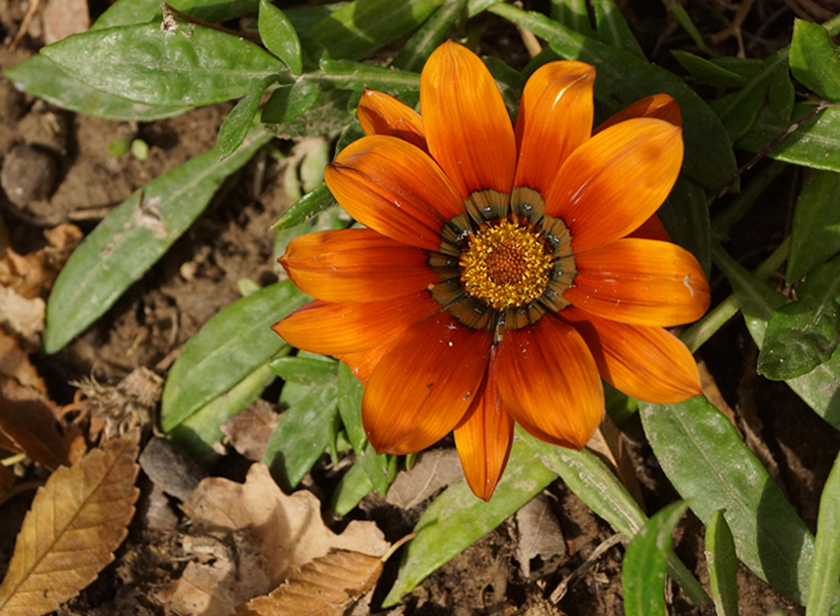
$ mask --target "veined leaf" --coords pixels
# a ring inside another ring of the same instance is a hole
[[[258,25],[261,38],[266,47],[286,64],[295,75],[300,75],[303,69],[301,50],[301,44],[295,29],[280,9],[271,4],[266,0],[261,0],[260,4]]]

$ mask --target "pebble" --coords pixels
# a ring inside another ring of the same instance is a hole
[[[0,175],[0,184],[11,202],[20,207],[24,207],[35,201],[46,199],[52,194],[57,182],[59,171],[59,165],[54,155],[42,148],[26,144],[19,144],[12,148],[5,157]]]

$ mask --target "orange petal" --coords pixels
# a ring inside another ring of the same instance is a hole
[[[530,77],[523,91],[516,128],[518,160],[514,185],[529,187],[542,193],[547,189],[568,156],[590,137],[594,112],[593,99],[594,67],[580,62],[568,61],[559,61],[545,64]]]
[[[509,194],[513,185],[516,160],[516,151],[513,127],[498,88],[483,62],[473,53],[461,45],[449,41],[438,47],[431,55],[422,72],[420,89],[422,118],[430,152],[452,181],[461,196],[466,199],[474,191],[490,189]]]
[[[580,450],[587,442],[601,421],[604,411],[604,393],[597,366],[584,340],[576,330],[551,315],[546,315],[533,326],[505,332],[501,343],[496,365],[499,392],[513,419],[535,437],[547,442]]]
[[[365,89],[357,107],[357,117],[366,135],[390,135],[406,141],[427,152],[428,149],[423,131],[422,119],[416,111],[397,99],[387,94],[369,89]]]
[[[284,319],[273,325],[272,329],[291,345],[310,352],[333,355],[341,355],[374,348],[394,339],[410,327],[440,310],[440,305],[432,298],[430,293],[424,292],[387,301],[366,303],[313,301],[296,310]]]
[[[570,306],[557,315],[575,327],[585,340],[598,366],[602,378],[618,389],[635,398],[657,404],[667,404],[681,402],[702,393],[699,371],[691,352],[677,337],[662,328],[623,324],[593,315]]]
[[[345,147],[325,170],[326,183],[337,200],[353,218],[376,231],[401,243],[420,248],[436,250],[441,240],[440,231],[450,218],[465,213],[463,202],[439,167],[427,154],[407,142],[394,137],[375,135],[360,139]]]
[[[492,352],[487,377],[478,396],[469,412],[469,419],[454,430],[455,441],[464,474],[474,494],[485,501],[489,501],[504,470],[508,460],[513,439],[514,421],[506,409],[498,392],[495,375],[495,361]]]
[[[678,175],[682,161],[683,149],[681,129],[661,120],[643,118],[627,120],[598,134],[573,152],[562,167],[545,195],[546,214],[562,219],[571,229],[573,252],[579,253],[622,237],[638,227],[657,210],[669,193]]]
[[[347,365],[352,371],[355,377],[365,386],[376,366],[387,351],[394,343],[393,341],[383,345],[362,351],[352,353],[336,355],[336,357]]]
[[[670,237],[668,233],[657,214],[654,214],[649,218],[638,228],[627,235],[626,237],[630,238],[649,239],[670,242]]]
[[[367,383],[363,400],[363,421],[368,438],[378,453],[404,454],[421,450],[436,442],[457,426],[477,395],[487,367],[492,335],[488,332],[466,328],[445,311],[416,325],[400,336],[382,358]]]
[[[682,118],[679,104],[670,96],[666,94],[658,94],[643,98],[617,113],[599,126],[596,130],[596,134],[612,126],[628,119],[645,117],[661,119],[678,127],[682,127]]]
[[[380,301],[418,292],[441,279],[428,265],[429,252],[406,246],[368,229],[350,229],[307,234],[295,238],[289,242],[284,255],[279,261],[294,284],[304,293],[322,300],[360,302]]]
[[[700,265],[692,254],[675,244],[653,240],[626,238],[575,256],[577,270],[572,287],[565,291],[564,298],[576,306],[596,315],[621,322],[660,327],[668,327],[695,321],[708,310],[710,300],[708,283]]]

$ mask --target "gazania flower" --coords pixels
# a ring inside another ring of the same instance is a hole
[[[293,239],[281,261],[292,282],[316,299],[273,326],[294,347],[341,358],[366,385],[362,412],[366,434],[377,452],[404,454],[425,449],[452,431],[467,480],[476,496],[489,500],[508,460],[515,421],[539,439],[565,447],[582,449],[599,424],[605,411],[602,378],[631,396],[656,403],[678,402],[701,393],[697,367],[687,347],[663,328],[694,321],[707,310],[710,292],[696,258],[672,243],[654,215],[676,181],[684,154],[677,103],[663,95],[640,101],[592,134],[594,68],[579,62],[551,62],[535,72],[525,87],[515,128],[490,73],[475,54],[450,41],[433,52],[421,75],[420,98],[422,116],[387,94],[366,90],[357,113],[366,136],[346,147],[326,169],[326,183],[344,209],[367,228],[315,233]]]

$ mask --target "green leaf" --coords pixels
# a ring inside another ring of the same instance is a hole
[[[668,197],[660,208],[657,213],[670,236],[672,241],[689,251],[697,258],[708,279],[711,273],[710,226],[709,210],[705,193],[701,187],[684,176],[680,176]]]
[[[323,356],[312,357],[304,356],[282,357],[270,362],[270,368],[275,374],[286,381],[311,387],[323,387],[333,385],[338,373],[338,362]]]
[[[257,113],[260,100],[267,87],[273,82],[274,78],[268,78],[262,82],[258,88],[241,99],[225,119],[217,136],[217,144],[220,160],[229,156],[242,144]]]
[[[359,59],[369,56],[375,50],[407,34],[421,25],[434,9],[442,4],[444,0],[358,0],[352,2],[312,25],[301,34],[305,44],[323,47],[333,58]]]
[[[104,219],[73,253],[57,279],[47,306],[47,323],[44,335],[44,351],[49,354],[56,352],[108,310],[129,286],[146,272],[186,230],[204,209],[223,180],[247,162],[253,154],[269,140],[270,135],[255,129],[246,139],[245,145],[225,161],[218,161],[218,150],[211,150],[160,176],[123,202]]]
[[[679,404],[664,405],[640,404],[640,413],[645,432],[658,461],[666,475],[683,498],[690,501],[692,509],[700,519],[709,519],[718,509],[726,509],[728,520],[734,535],[739,558],[754,572],[776,589],[802,604],[806,600],[814,546],[813,537],[761,464],[740,438],[732,423],[701,395]]]
[[[806,610],[806,616],[828,616],[837,610],[840,598],[840,545],[840,456],[837,456],[822,492],[818,517],[814,561],[809,592],[809,598]]]
[[[259,0],[231,0],[224,2],[217,0],[172,0],[167,3],[173,8],[194,17],[213,23],[233,19],[257,12],[259,5]],[[90,29],[97,29],[148,22],[155,19],[159,19],[162,13],[159,0],[118,0],[96,20]]]
[[[505,520],[514,513],[556,478],[556,474],[538,462],[535,451],[524,441],[516,440],[513,444],[507,467],[490,501],[484,502],[474,496],[465,481],[461,481],[449,486],[426,510],[413,530],[418,534],[404,549],[397,580],[382,604],[385,608],[395,605],[403,594],[411,591],[425,578]]]
[[[710,106],[719,116],[732,140],[736,140],[748,132],[756,120],[759,113],[764,106],[770,85],[770,78],[756,78],[745,87],[724,97],[712,102]]]
[[[420,83],[420,75],[416,73],[384,67],[380,67],[346,60],[334,60],[325,58],[320,61],[320,67],[323,74],[314,76],[325,80],[337,87],[362,92],[366,87],[394,95],[407,91],[419,91]]]
[[[693,22],[685,8],[674,0],[664,0],[664,3],[669,12],[674,16],[674,18],[692,39],[699,49],[710,56],[716,55],[706,44],[702,36]]]
[[[729,139],[722,124],[701,98],[671,72],[651,64],[631,54],[568,30],[538,13],[522,11],[508,4],[495,4],[489,10],[531,31],[536,35],[546,40],[554,51],[565,59],[582,61],[596,66],[598,73],[595,84],[595,100],[609,113],[613,113],[646,96],[663,92],[669,94],[679,102],[684,120],[683,135],[685,146],[684,171],[688,177],[703,187],[716,190],[730,181],[738,170]]]
[[[360,501],[373,490],[373,485],[364,469],[358,464],[354,464],[343,476],[333,491],[329,507],[329,509],[333,511],[340,516],[344,516],[357,506]]]
[[[269,328],[273,324],[309,299],[297,290],[290,281],[285,281],[270,286],[235,302],[216,315],[189,340],[168,374],[162,397],[161,414],[161,426],[164,432],[169,432],[211,401],[226,392],[260,366],[278,354],[286,343]]]
[[[205,465],[210,465],[218,456],[212,446],[224,436],[220,426],[229,418],[238,413],[258,398],[262,393],[276,378],[266,363],[257,366],[246,376],[227,391],[196,410],[185,420],[176,426],[167,434],[167,438],[176,443],[198,461]],[[277,355],[287,354],[291,348],[285,344]]]
[[[310,220],[322,212],[331,208],[335,207],[337,203],[325,184],[323,184],[299,200],[274,223],[271,228],[272,231],[278,231],[290,228]]]
[[[795,90],[791,80],[789,66],[785,64],[780,64],[773,73],[771,78],[770,85],[768,92],[768,100],[770,108],[779,118],[789,120],[793,111],[795,100]]]
[[[819,112],[816,117],[811,119],[786,136],[767,153],[770,158],[811,168],[831,171],[840,172],[840,109],[829,107]],[[814,110],[814,103],[798,103],[794,107],[790,121],[779,117],[768,106],[762,109],[749,131],[736,142],[737,147],[752,152],[759,152],[776,139],[782,137],[792,125]]]
[[[594,38],[605,44],[621,49],[642,59],[647,59],[637,39],[633,34],[616,3],[612,0],[593,0],[593,6],[596,26],[594,34]]]
[[[831,258],[840,252],[840,174],[834,172],[812,171],[807,182],[799,194],[794,213],[791,237],[791,248],[786,271],[786,284],[791,285],[799,280],[815,267]]]
[[[372,489],[377,491],[380,496],[385,497],[391,482],[396,475],[396,465],[391,463],[396,461],[396,457],[385,454],[377,454],[369,441],[357,459],[356,465],[363,469],[371,484]]]
[[[3,74],[14,83],[16,88],[64,109],[102,118],[125,121],[151,121],[175,116],[185,112],[190,107],[172,106],[146,105],[128,100],[96,89],[75,79],[53,62],[39,54],[18,65],[4,70]]]
[[[294,118],[287,118],[281,123],[268,123],[263,127],[280,138],[293,139],[323,135],[332,135],[342,130],[354,120],[347,108],[351,93],[340,89],[323,89],[319,94],[314,103],[310,103],[311,91],[302,90],[304,97],[301,102],[308,108],[301,114],[293,113]],[[288,114],[295,108],[291,105],[300,99],[291,100],[297,93],[293,92],[289,94],[290,103],[284,112]],[[271,118],[275,119],[273,112]]]
[[[824,99],[831,102],[840,102],[840,54],[830,35],[823,26],[800,19],[795,19],[792,41],[790,48],[790,65],[792,73],[797,80]]]
[[[338,396],[339,412],[350,442],[357,456],[363,451],[367,439],[362,422],[362,400],[364,389],[349,367],[342,362],[339,366],[338,373]]]
[[[291,23],[297,32],[305,30],[337,11],[352,4],[350,1],[332,3],[327,5],[288,9],[284,10],[284,14]]]
[[[301,45],[297,32],[281,10],[265,0],[260,0],[258,27],[260,35],[267,49],[279,58],[287,65],[294,75],[299,75],[303,72]]]
[[[288,382],[284,385],[280,399],[280,404],[287,407],[280,417],[277,425],[269,440],[263,455],[262,462],[269,466],[272,475],[286,492],[295,488],[325,451],[330,442],[330,432],[338,419],[337,406],[337,373],[334,373],[329,384],[312,386]]]
[[[664,595],[668,557],[671,547],[671,537],[676,526],[686,509],[686,504],[679,502],[671,505],[658,512],[633,539],[627,548],[622,567],[622,575],[624,606],[626,616],[665,616],[666,612]]]
[[[787,380],[804,375],[829,359],[836,348],[840,326],[840,310],[834,298],[840,291],[840,257],[815,269],[797,289],[798,300],[780,307],[772,315],[764,336],[758,360],[757,372],[773,380]]]
[[[402,48],[393,62],[394,67],[407,71],[420,72],[426,61],[431,54],[446,38],[447,32],[458,17],[465,13],[467,0],[451,0],[437,8],[433,14]]]
[[[743,87],[747,85],[749,81],[744,77],[736,73],[719,66],[711,61],[686,51],[680,50],[672,50],[671,53],[677,60],[692,76],[709,85],[720,88],[732,88]]]
[[[321,85],[313,81],[300,80],[291,85],[281,87],[274,91],[262,110],[261,121],[265,123],[282,123],[295,119],[313,107],[321,94]]]
[[[282,63],[260,47],[244,40],[212,29],[186,24],[173,31],[161,31],[159,24],[151,23],[94,30],[72,36],[43,48],[40,52],[75,78],[97,89],[138,102],[153,105],[190,106],[211,104],[243,96],[258,88],[265,79],[284,75],[286,70]]]
[[[738,563],[733,535],[725,518],[723,510],[718,510],[712,516],[707,525],[705,537],[705,552],[709,573],[711,590],[716,609],[717,616],[738,616],[738,594],[737,575]]]

